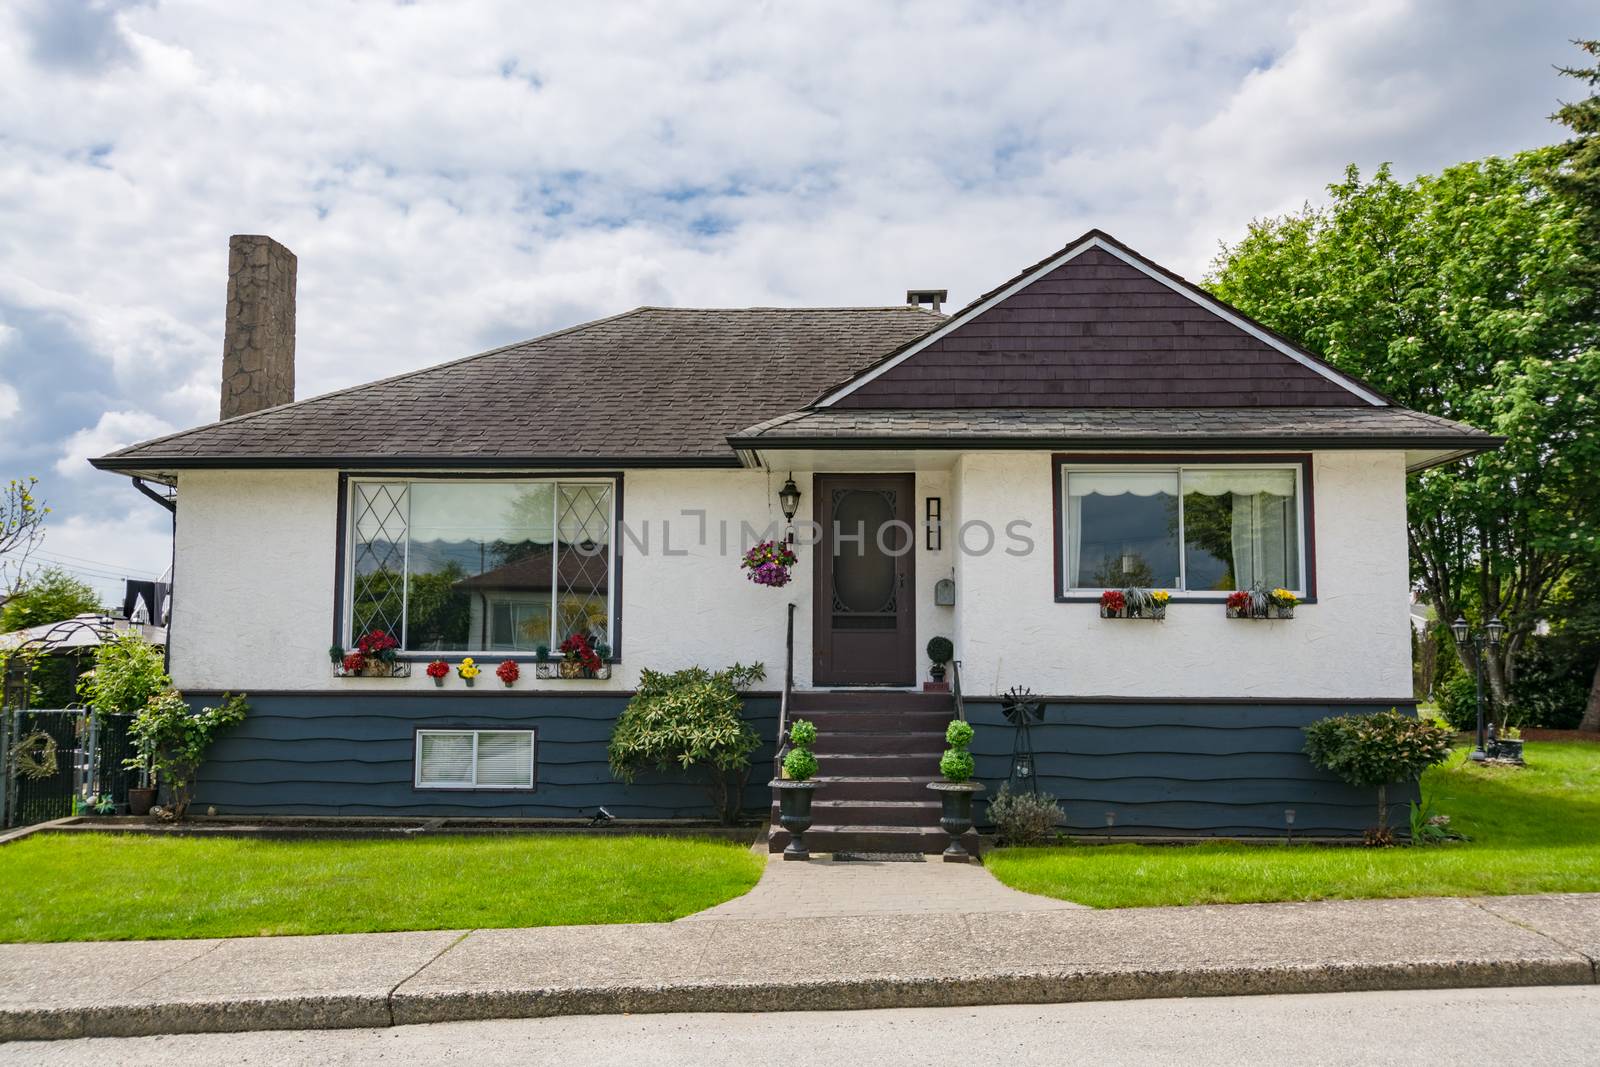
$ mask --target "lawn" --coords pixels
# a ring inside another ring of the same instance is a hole
[[[1018,889],[1104,908],[1321,899],[1600,891],[1600,743],[1528,743],[1526,769],[1478,766],[1465,759],[1465,748],[1424,777],[1424,791],[1436,811],[1451,816],[1452,826],[1471,840],[1435,846],[1382,849],[1213,843],[1189,846],[1079,845],[1038,849],[1001,849],[984,858],[998,879]]]
[[[679,838],[535,835],[356,841],[168,838],[112,834],[32,835],[0,850],[0,942],[155,939],[670,921],[742,894],[756,884],[763,860],[741,845]]]

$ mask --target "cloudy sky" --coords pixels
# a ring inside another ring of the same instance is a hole
[[[299,255],[298,388],[300,398],[645,304],[703,306],[895,303],[908,287],[947,287],[958,304],[1096,225],[1194,279],[1250,219],[1314,200],[1348,161],[1410,173],[1560,139],[1546,116],[1577,88],[1551,69],[1579,58],[1568,39],[1600,34],[1592,0],[1274,3],[837,2],[550,3],[453,1],[399,3],[14,0],[0,7],[0,478],[37,473],[55,510],[45,554],[113,591],[121,575],[154,576],[167,565],[166,513],[84,457],[216,417],[227,235],[268,232]]]

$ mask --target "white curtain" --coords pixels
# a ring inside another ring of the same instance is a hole
[[[1298,538],[1293,509],[1296,487],[1295,471],[1280,469],[1225,469],[1186,470],[1183,475],[1184,493],[1232,497],[1232,564],[1235,583],[1241,588],[1259,585],[1298,587]]]
[[[1109,497],[1128,495],[1143,497],[1162,495],[1176,496],[1178,492],[1178,472],[1172,470],[1128,469],[1112,471],[1071,471],[1066,474],[1067,488],[1067,583],[1070,588],[1081,588],[1082,577],[1080,572],[1083,535],[1082,506],[1084,498],[1091,495]]]

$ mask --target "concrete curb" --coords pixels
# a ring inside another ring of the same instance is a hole
[[[1595,967],[1586,957],[1284,966],[1069,971],[958,976],[910,976],[758,982],[621,983],[601,986],[380,995],[330,995],[100,1005],[88,1008],[0,1010],[0,1040],[42,1040],[281,1029],[331,1029],[583,1014],[842,1010],[1306,993],[1596,984]]]

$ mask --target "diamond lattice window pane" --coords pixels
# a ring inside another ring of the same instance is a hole
[[[558,638],[562,639],[575,633],[583,633],[596,643],[610,644],[609,607],[610,547],[612,532],[612,490],[609,485],[589,484],[561,484],[557,500],[558,555],[556,571],[557,601],[556,605]]]
[[[356,482],[354,486],[352,565],[352,637],[356,638],[370,631],[380,629],[403,639],[404,569],[408,506],[408,491],[405,483]]]

